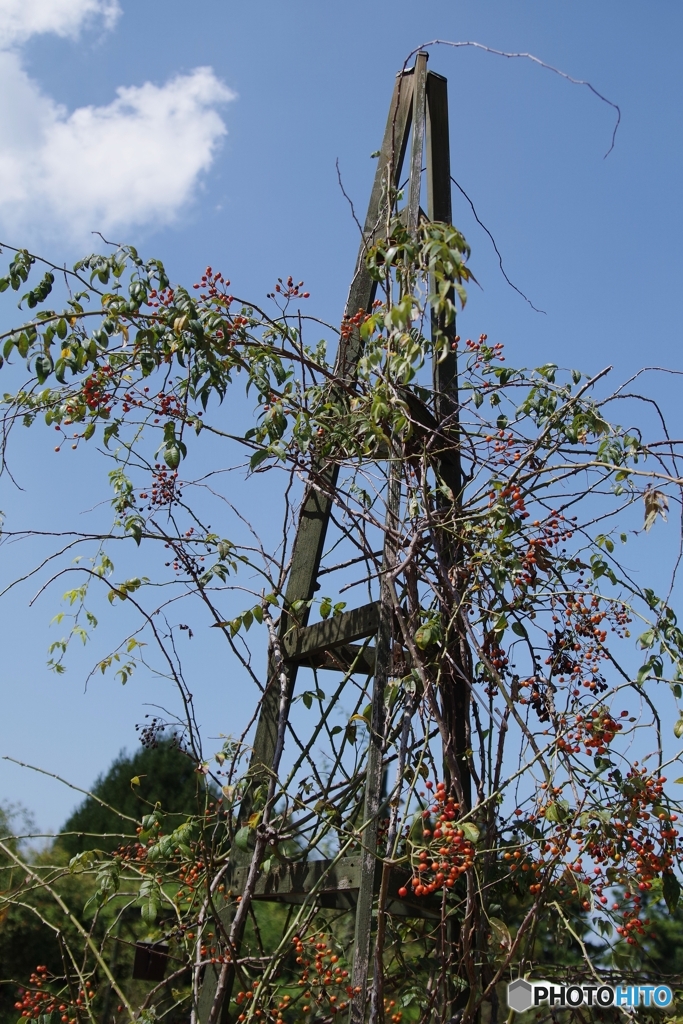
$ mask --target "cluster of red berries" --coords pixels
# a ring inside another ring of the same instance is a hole
[[[340,331],[341,340],[347,340],[357,328],[369,318],[368,314],[363,309],[359,309],[355,315],[351,316],[345,316],[341,324]]]
[[[428,827],[423,828],[424,846],[413,851],[413,876],[407,881],[416,896],[428,896],[440,889],[449,889],[455,885],[460,875],[472,867],[475,856],[474,846],[458,823],[457,818],[459,806],[452,797],[447,797],[445,783],[438,782],[434,796],[435,804],[422,813],[426,825],[431,824],[431,816],[436,815],[433,830]],[[397,892],[404,899],[408,894],[407,886],[403,886]],[[433,789],[433,783],[427,782],[427,789]]]
[[[521,487],[517,482],[504,486],[497,492],[493,488],[489,493],[489,508],[499,501],[505,502],[511,511],[518,514],[520,518],[525,519],[529,517],[526,507],[525,497]],[[494,435],[486,435],[485,441],[489,443],[493,442],[493,451],[500,454],[495,462],[501,465],[515,465],[521,457],[522,453],[511,433],[506,436],[505,430],[500,430],[494,442]]]
[[[21,1019],[36,1020],[46,1015],[50,1015],[56,1012],[60,1012],[62,1024],[76,1024],[78,1012],[86,1002],[86,990],[88,1002],[95,998],[95,992],[91,989],[80,989],[76,1001],[75,1010],[70,1000],[64,1001],[59,997],[45,988],[49,982],[47,965],[39,965],[31,974],[29,982],[29,988],[20,989],[14,1007],[21,1012]]]
[[[144,491],[140,493],[140,499],[151,501],[146,509],[150,510],[154,507],[160,507],[178,503],[183,494],[178,488],[178,471],[169,469],[156,462],[153,474],[151,493]]]
[[[572,523],[567,521],[564,515],[555,510],[552,510],[549,518],[543,523],[535,519],[532,525],[540,531],[541,539],[545,545],[549,547],[556,546],[565,540],[570,539],[573,535],[573,528]]]
[[[491,665],[499,672],[504,672],[508,666],[509,660],[507,655],[496,639],[497,634],[492,630],[485,635],[482,647],[482,654]]]
[[[642,891],[651,887],[652,878],[671,870],[678,829],[673,824],[677,819],[677,815],[669,813],[661,804],[666,777],[648,775],[644,768],[638,768],[637,763],[627,775],[621,791],[628,801],[627,812],[621,821],[615,814],[612,824],[619,840],[608,845],[598,844],[592,839],[588,841],[586,848],[598,863],[610,857],[620,863],[629,858],[634,860],[635,874],[639,880],[638,887]]]
[[[528,850],[514,849],[516,850],[506,850],[503,854],[503,861],[506,862],[510,872],[514,873],[518,871],[529,873],[528,878],[533,879],[537,878],[544,865],[543,859],[535,863]],[[541,891],[542,886],[540,882],[533,880],[529,886],[529,893],[536,894]]]
[[[524,696],[518,697],[520,705],[530,704],[538,716],[540,721],[545,722],[549,721],[553,705],[552,696],[557,690],[553,683],[536,676],[532,676],[518,684],[517,693],[524,688],[530,688],[529,697]]]
[[[177,575],[184,573],[195,581],[204,571],[201,565],[205,560],[205,555],[194,555],[188,550],[182,547],[181,543],[175,541],[173,545],[165,545],[165,547],[172,547],[175,553],[175,555],[172,561],[164,563],[166,567],[172,567]]]
[[[85,403],[90,412],[108,415],[111,411],[111,402],[113,395],[107,389],[111,387],[111,379],[113,372],[110,366],[105,365],[87,377],[83,384],[83,395]]]
[[[122,411],[125,413],[129,412],[132,407],[142,407],[145,401],[147,401],[147,392],[149,392],[149,388],[147,386],[144,390],[143,397],[137,398],[132,394],[128,392],[124,394],[122,407]]]
[[[566,885],[568,893],[579,898],[584,910],[591,910],[590,894],[601,909],[622,917],[615,930],[631,945],[637,944],[637,936],[643,935],[650,920],[641,918],[643,894],[651,890],[655,879],[665,879],[673,870],[678,834],[676,814],[671,814],[662,804],[666,777],[649,774],[636,762],[624,780],[619,776],[619,800],[612,799],[609,820],[603,820],[598,812],[581,814],[581,825],[558,822],[554,837],[549,837],[540,845],[538,862],[534,864],[530,849],[504,852],[503,860],[509,862],[511,871],[524,870],[536,876],[529,890],[532,894],[540,892],[539,872],[545,867],[545,886],[556,879],[559,886]],[[583,742],[592,742],[591,752],[607,751],[606,742],[617,734],[619,722],[601,708],[596,718],[588,716],[581,721],[588,726]],[[527,820],[530,824],[544,817],[549,821],[548,811],[562,791],[562,786],[550,787],[544,782],[540,788],[548,791],[549,802]],[[617,885],[627,887],[635,884],[638,890],[611,897],[607,893]],[[591,874],[583,866],[584,855],[593,861]]]
[[[176,395],[172,393],[167,395],[161,392],[157,396],[156,405],[154,411],[154,423],[158,423],[160,418],[166,418],[183,419],[185,415],[185,411]]]
[[[575,727],[557,740],[557,748],[569,753],[580,753],[582,743],[586,754],[604,755],[616,734],[624,729],[622,723],[614,720],[610,712],[605,708],[596,708],[587,715],[577,714],[574,719]],[[628,711],[621,711],[621,717],[628,717]],[[560,715],[559,724],[564,724],[564,718]]]
[[[173,304],[175,297],[174,290],[170,287],[169,287],[159,292],[155,289],[151,289],[149,293],[148,305],[154,308],[159,308],[160,304],[167,307]]]
[[[155,417],[154,423],[158,423],[161,417],[180,419],[185,418],[185,411],[177,396],[172,393],[166,394],[162,391],[157,394],[151,409]],[[135,407],[140,408],[152,400],[149,394],[149,387],[145,387],[138,397],[129,391],[124,394],[122,402],[122,410],[125,414]]]
[[[481,334],[477,342],[467,339],[465,343],[468,354],[475,357],[471,368],[476,369],[480,368],[482,364],[487,364],[495,359],[501,362],[505,360],[502,353],[504,346],[500,342],[490,346],[487,344],[488,334]]]
[[[227,958],[219,954],[216,945],[210,943],[214,938],[214,932],[210,931],[205,933],[205,937],[201,942],[199,951],[202,959],[209,959],[210,963],[224,962]]]
[[[301,977],[297,983],[298,987],[304,989],[301,1010],[304,1015],[314,1011],[318,1017],[323,1009],[333,1015],[348,1008],[348,999],[354,995],[354,990],[349,981],[349,973],[332,946],[325,942],[323,933],[319,933],[307,942],[299,936],[293,937],[293,942],[297,965],[303,968]]]
[[[214,273],[212,268],[208,266],[201,278],[200,282],[193,285],[194,290],[204,289],[200,296],[201,299],[215,299],[217,298],[224,299],[228,298],[228,306],[233,299],[226,296],[226,288],[230,286],[230,281],[224,278],[221,272]]]
[[[241,314],[237,314],[230,319],[223,322],[223,327],[216,330],[215,333],[216,337],[222,340],[226,338],[230,339],[249,325],[249,319]],[[226,348],[231,349],[235,346],[234,340],[228,340]],[[231,302],[232,298],[228,298],[225,303]],[[197,414],[202,416],[201,412]]]
[[[627,611],[617,606],[610,609],[609,614],[599,609],[600,599],[594,594],[587,605],[585,595],[569,595],[565,605],[564,613],[566,621],[565,629],[561,632],[556,629],[551,652],[545,663],[551,665],[551,675],[557,676],[559,682],[565,682],[565,676],[569,677],[568,681],[576,687],[583,677],[582,687],[592,691],[606,690],[606,684],[600,673],[600,662],[610,658],[603,646],[607,637],[607,630],[601,628],[602,622],[610,617],[613,621],[613,630],[620,636],[629,634],[625,627],[631,621]],[[560,618],[554,613],[552,621],[559,624]],[[579,689],[574,689],[574,696],[579,696]]]
[[[116,859],[132,864],[137,864],[144,863],[147,856],[147,848],[142,843],[136,842],[137,843],[123,844],[115,849],[112,856]]]
[[[519,552],[521,567],[517,573],[516,584],[534,585],[538,577],[538,570],[545,571],[552,565],[552,554],[550,549],[573,535],[571,524],[560,526],[566,518],[554,510],[549,520],[542,525],[538,519],[534,521],[533,526],[539,529],[540,536],[527,538],[526,543],[526,550]],[[510,498],[512,511],[521,512],[521,518],[528,518],[528,512],[524,511],[525,505],[519,485],[510,485],[500,491],[500,498]],[[490,504],[492,504],[496,494],[493,491],[490,495]],[[519,455],[518,451],[514,456],[515,460]]]
[[[286,993],[276,1004],[266,1008],[258,1007],[253,1012],[254,1017],[280,1024],[285,1024],[286,1019],[295,1019],[315,1013],[319,1017],[322,1013],[333,1015],[348,1009],[348,1001],[357,991],[349,984],[349,972],[331,946],[324,940],[324,933],[319,933],[307,941],[296,935],[292,940],[297,964],[301,972],[297,987],[303,991],[297,999]],[[257,1004],[259,996],[259,983],[255,980],[251,987],[238,991],[235,1000],[237,1007],[246,1007]],[[240,1023],[246,1020],[247,1015],[243,1010],[236,1018]]]
[[[306,299],[310,297],[310,293],[306,291],[301,291],[304,284],[302,280],[296,285],[291,274],[285,283],[282,278],[278,278],[278,282],[275,286],[274,292],[268,293],[267,298],[274,298],[277,293],[287,300],[293,298],[302,298]]]
[[[400,1024],[403,1016],[402,1011],[397,1011],[395,1001],[386,997],[384,999],[384,1005],[385,1017],[389,1017],[393,1024]]]
[[[178,891],[176,895],[176,900],[181,900],[188,897],[188,895],[194,893],[196,887],[198,883],[204,876],[204,865],[200,859],[192,864],[182,865],[178,872],[178,878],[182,886]]]
[[[492,461],[494,465],[512,466],[521,459],[522,453],[519,442],[512,433],[502,429],[495,435],[485,435],[484,440],[492,449],[496,456]],[[509,485],[500,492],[500,497],[505,498],[520,489],[515,485]],[[495,490],[490,496],[491,501],[495,499]]]

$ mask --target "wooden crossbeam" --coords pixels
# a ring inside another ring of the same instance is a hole
[[[336,860],[324,859],[276,865],[266,874],[262,874],[256,885],[253,900],[300,904],[313,893],[313,901],[322,907],[330,909],[355,909],[362,878],[362,858],[358,856],[346,856]],[[406,883],[406,869],[392,868],[389,886],[388,913],[397,916],[439,919],[440,901],[439,897],[427,898],[414,896],[410,887],[408,896],[400,898],[397,891]],[[234,869],[226,879],[226,889],[237,894],[244,889],[248,868],[242,866]],[[375,871],[375,889],[379,888],[382,865],[378,861]]]
[[[292,629],[284,638],[283,645],[286,657],[291,660],[301,662],[304,655],[312,655],[339,647],[356,640],[372,636],[377,632],[379,621],[379,602],[372,602],[358,608],[337,615],[310,626]]]
[[[301,667],[306,667],[319,670],[330,670],[347,674],[352,673],[369,676],[373,674],[376,660],[376,652],[374,647],[351,644],[345,644],[328,651],[318,651],[292,659]]]

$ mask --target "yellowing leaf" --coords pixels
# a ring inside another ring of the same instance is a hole
[[[464,822],[459,824],[467,840],[473,843],[477,842],[480,834],[478,829],[472,822]]]
[[[658,515],[666,522],[667,518],[666,514],[669,504],[667,495],[662,492],[652,488],[648,488],[644,493],[645,513],[644,527],[645,531],[649,531],[654,524]]]

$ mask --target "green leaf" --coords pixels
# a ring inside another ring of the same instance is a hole
[[[496,953],[505,953],[510,950],[512,943],[512,937],[506,924],[501,920],[495,917],[489,917],[488,922],[492,933],[491,937],[494,945],[494,949]]]
[[[142,519],[136,516],[132,516],[127,519],[124,526],[126,533],[134,538],[136,545],[140,545],[143,533],[144,523]]]
[[[526,637],[526,631],[520,622],[515,621],[512,625],[512,632],[521,637]]]
[[[542,839],[543,835],[539,829],[534,826],[531,822],[525,822],[523,821],[518,823],[518,827],[529,837],[537,841]]]
[[[52,372],[54,364],[52,359],[49,354],[41,354],[36,358],[34,367],[35,373],[39,383],[42,385]]]
[[[249,827],[245,826],[238,830],[235,836],[234,843],[237,848],[243,851],[247,851],[249,847],[249,843],[250,835],[252,830]]]
[[[265,461],[268,457],[269,453],[267,449],[262,449],[252,454],[250,461],[250,469],[254,470]]]
[[[459,826],[462,830],[467,840],[475,844],[478,841],[480,834],[479,830],[472,822],[462,822]]]
[[[675,724],[673,728],[674,735],[678,738],[683,737],[683,718],[679,718]]]
[[[545,816],[546,821],[557,822],[563,821],[565,816],[564,809],[556,802],[552,802],[546,807]]]
[[[98,856],[96,852],[91,850],[86,850],[72,857],[69,862],[69,871],[73,873],[91,869],[96,861]]]
[[[142,918],[146,923],[151,924],[156,920],[158,912],[158,906],[155,900],[151,899],[147,899],[142,903],[141,910],[141,914]]]
[[[670,914],[674,913],[679,903],[681,888],[677,878],[673,873],[663,874],[662,881],[663,896]]]
[[[649,660],[642,665],[638,671],[636,678],[636,683],[641,684],[650,673],[650,662]]]
[[[328,597],[324,597],[321,601],[320,610],[321,618],[326,619],[330,616],[332,609],[332,600]]]
[[[305,691],[302,695],[302,700],[306,708],[309,709],[311,708],[313,700],[313,694],[309,691]]]
[[[171,443],[166,446],[163,453],[164,460],[170,469],[175,470],[181,462],[181,452],[177,443]]]
[[[641,649],[647,649],[653,646],[655,639],[655,629],[649,629],[639,636],[638,643]]]
[[[103,436],[103,440],[106,448],[109,441],[112,437],[118,437],[119,427],[119,423],[120,422],[116,421],[110,424],[105,427]]]
[[[415,644],[422,650],[426,649],[432,642],[432,630],[430,624],[425,624],[417,629],[414,636]]]

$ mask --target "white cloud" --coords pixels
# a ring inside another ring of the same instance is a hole
[[[0,107],[0,226],[17,242],[22,232],[32,238],[58,235],[83,244],[94,229],[110,234],[138,226],[156,226],[172,222],[194,195],[200,175],[209,168],[226,127],[216,108],[236,96],[206,66],[178,76],[159,86],[151,83],[117,88],[115,100],[106,106],[85,106],[69,112],[46,95],[24,69],[15,44],[40,31],[74,36],[92,18],[98,15],[111,25],[119,9],[114,0],[0,0],[0,94],[12,99]]]
[[[98,18],[102,19],[106,28],[111,28],[121,11],[117,0],[0,0],[0,47],[5,48],[25,41],[30,37],[37,34],[53,33],[63,37],[75,37],[82,27]]]

